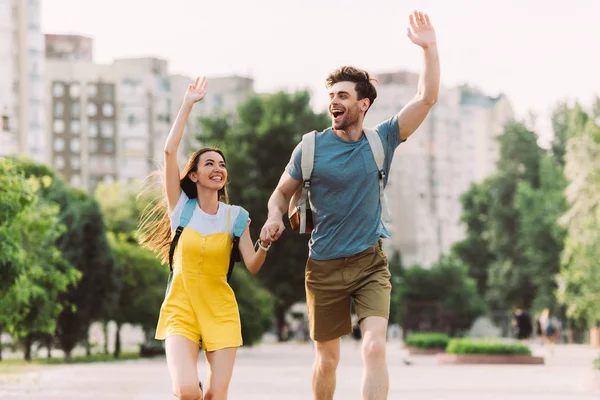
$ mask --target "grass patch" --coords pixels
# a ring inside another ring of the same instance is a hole
[[[449,336],[445,334],[441,333],[416,333],[407,337],[405,341],[405,345],[421,349],[445,349],[448,344],[450,340]]]
[[[30,363],[22,359],[13,359],[0,361],[0,373],[9,373],[14,371],[18,372],[22,372],[34,366],[45,365],[78,364],[102,362],[114,362],[139,359],[140,357],[139,352],[123,352],[117,359],[111,354],[94,354],[90,356],[80,355],[82,356],[73,356],[70,360],[66,361],[64,357],[42,358],[34,358]]]
[[[500,355],[531,355],[530,349],[525,345],[521,343],[506,343],[495,340],[475,340],[467,338],[462,339],[452,339],[448,344],[446,351],[451,354],[463,354],[467,355],[471,354]]]

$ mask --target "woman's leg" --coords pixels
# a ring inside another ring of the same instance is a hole
[[[226,400],[228,396],[228,388],[231,380],[237,349],[238,348],[228,348],[206,353],[206,356],[208,364],[208,379],[206,389],[205,400]]]
[[[175,396],[181,400],[202,400],[202,395],[199,385],[197,370],[197,366],[199,351],[199,345],[186,337],[178,335],[173,335],[166,338],[165,342],[167,363],[172,382],[172,389]]]

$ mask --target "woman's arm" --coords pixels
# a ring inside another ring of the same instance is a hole
[[[186,91],[183,103],[176,118],[167,138],[164,150],[165,158],[165,186],[167,197],[169,212],[172,212],[176,205],[181,194],[180,180],[177,154],[179,146],[187,120],[195,102],[202,100],[206,93],[206,88],[207,82],[205,78],[198,77],[194,83],[189,85]]]
[[[266,254],[267,252],[259,248],[256,252],[254,249],[254,245],[252,242],[251,237],[249,231],[249,223],[242,235],[240,239],[239,248],[242,257],[247,268],[251,273],[256,274],[261,268],[266,258]],[[264,248],[268,248],[268,244],[263,242],[261,244]]]

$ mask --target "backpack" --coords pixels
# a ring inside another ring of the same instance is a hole
[[[241,261],[241,256],[239,250],[239,240],[247,225],[249,215],[247,211],[240,207],[239,207],[239,213],[234,223],[234,228],[232,252],[230,257],[230,261],[227,276],[227,281],[229,281],[236,262]],[[169,253],[169,267],[172,275],[173,270],[172,265],[174,253],[181,234],[183,230],[189,222],[194,212],[196,205],[196,198],[193,199],[189,199],[184,206],[182,213],[179,220],[179,225],[175,231],[175,235],[171,243]]]
[[[309,195],[311,183],[310,179],[314,163],[314,158],[316,135],[317,131],[312,131],[303,135],[302,140],[301,171],[302,169],[302,185],[291,198],[288,209],[288,216],[292,230],[297,233],[304,234],[310,234],[314,227],[311,209],[309,199]],[[382,142],[376,130],[365,128],[364,132],[369,144],[379,172],[379,187],[380,201],[382,213],[382,219],[385,223],[390,221],[390,217],[385,200],[384,191],[384,180],[386,175],[383,164],[384,164],[385,155]]]

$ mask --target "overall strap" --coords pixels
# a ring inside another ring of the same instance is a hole
[[[171,272],[173,270],[172,266],[174,253],[181,234],[183,230],[187,225],[191,219],[195,210],[196,206],[196,198],[190,199],[185,204],[179,219],[179,225],[176,230],[174,237],[171,242],[169,252],[169,266]]]
[[[227,276],[227,281],[230,280],[235,263],[241,261],[241,256],[239,250],[239,241],[241,236],[246,228],[248,223],[249,215],[247,211],[241,207],[237,207],[239,208],[239,213],[234,222],[233,243],[232,252],[230,257],[230,261]]]
[[[386,204],[384,192],[384,182],[385,176],[384,165],[385,155],[383,145],[377,131],[373,129],[365,128],[364,131],[369,144],[379,172],[379,187],[380,201],[382,216],[382,220],[385,222],[389,222],[391,218]]]

